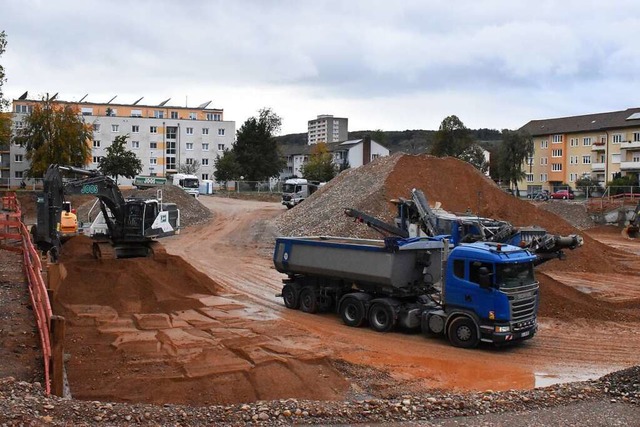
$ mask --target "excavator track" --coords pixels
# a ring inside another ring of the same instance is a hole
[[[93,242],[93,254],[96,259],[106,260],[111,259],[117,259],[116,249],[108,242]]]

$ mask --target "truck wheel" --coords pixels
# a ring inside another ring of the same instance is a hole
[[[300,308],[303,312],[315,314],[318,310],[318,304],[315,289],[309,286],[305,286],[300,293]]]
[[[282,295],[284,302],[285,306],[290,309],[298,309],[300,306],[300,294],[299,287],[291,284],[288,284],[283,287],[282,291]]]
[[[365,319],[365,308],[363,302],[353,297],[349,297],[345,298],[340,306],[340,314],[344,323],[348,326],[355,327],[361,326]]]
[[[479,342],[478,332],[475,323],[470,319],[466,317],[458,317],[451,322],[448,328],[448,334],[449,340],[453,346],[463,348],[473,348],[477,346]]]
[[[388,304],[382,303],[375,303],[370,307],[368,319],[370,327],[374,330],[378,332],[387,332],[391,330],[395,325],[395,317],[392,308]]]

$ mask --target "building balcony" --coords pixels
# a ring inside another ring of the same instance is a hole
[[[594,171],[604,171],[605,169],[605,163],[592,163],[591,166],[591,170]]]
[[[640,141],[628,141],[620,143],[620,148],[621,150],[626,149],[640,149]]]
[[[624,161],[620,163],[620,169],[623,171],[640,171],[640,159],[637,159],[637,161]]]

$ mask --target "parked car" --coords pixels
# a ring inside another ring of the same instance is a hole
[[[548,190],[539,190],[531,192],[527,196],[527,198],[534,200],[541,201],[545,201],[549,200],[550,196],[550,194]]]
[[[564,199],[562,200],[570,199],[574,199],[575,195],[574,197],[574,193],[568,190],[559,190],[551,194],[551,199]]]

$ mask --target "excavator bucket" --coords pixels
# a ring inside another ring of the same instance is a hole
[[[633,225],[629,225],[625,227],[624,227],[622,231],[622,236],[628,239],[635,239],[639,237],[640,237],[640,227]]]

